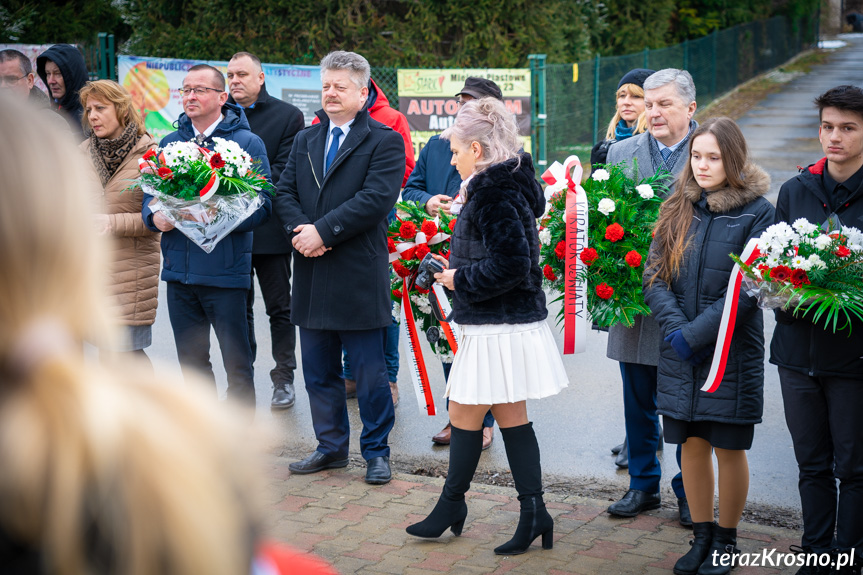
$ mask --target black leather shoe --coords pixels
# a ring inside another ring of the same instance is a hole
[[[685,498],[678,498],[679,522],[682,526],[691,528],[693,524],[691,515],[687,499]]]
[[[278,410],[292,408],[295,402],[295,391],[293,383],[279,383],[274,385],[273,396],[271,402],[271,409]]]
[[[621,500],[611,505],[607,510],[609,514],[622,517],[633,517],[644,511],[660,508],[661,502],[661,498],[659,493],[651,494],[638,490],[630,489]]]
[[[314,473],[333,468],[342,468],[347,466],[349,461],[347,457],[342,459],[324,454],[318,451],[314,451],[311,455],[300,461],[289,464],[289,470],[294,474],[302,475]]]
[[[389,457],[385,456],[378,456],[367,461],[367,470],[365,478],[366,483],[376,485],[387,484],[392,478],[391,469],[389,463]]]
[[[624,443],[621,443],[611,448],[611,452],[613,455],[617,455],[621,452],[624,447]]]

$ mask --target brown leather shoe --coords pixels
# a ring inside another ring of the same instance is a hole
[[[346,398],[348,399],[356,397],[356,381],[351,379],[345,379],[345,384]]]
[[[399,393],[398,388],[396,382],[389,382],[391,392],[393,401],[393,406],[396,407],[399,402]]]
[[[488,449],[491,445],[493,441],[494,434],[493,433],[493,427],[483,427],[482,432],[483,439],[482,444],[482,450]]]
[[[433,436],[432,440],[435,444],[442,445],[449,445],[451,438],[451,423],[448,422],[446,426],[437,434]]]

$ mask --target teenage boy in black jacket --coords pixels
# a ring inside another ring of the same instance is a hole
[[[863,322],[855,321],[851,330],[833,331],[813,322],[810,314],[804,317],[777,309],[777,324],[772,341],[770,362],[778,366],[787,424],[791,433],[799,469],[799,484],[804,524],[802,547],[808,553],[825,553],[835,549],[846,552],[856,548],[855,565],[835,573],[859,573],[863,558],[863,421],[859,414],[863,401]],[[800,217],[820,226],[830,220],[843,226],[863,229],[863,90],[853,86],[840,86],[827,91],[814,101],[820,112],[819,138],[826,157],[804,170],[781,187],[776,207],[776,220],[791,224]],[[803,567],[798,573],[833,573],[829,567]],[[839,482],[837,508],[837,478]]]
[[[274,214],[270,221],[254,229],[252,257],[253,274],[257,274],[267,314],[270,321],[272,351],[276,366],[270,373],[274,389],[271,404],[271,409],[286,409],[292,407],[295,401],[294,374],[297,364],[295,351],[296,343],[296,331],[291,319],[291,266],[292,248],[278,215]],[[282,171],[287,163],[295,135],[305,127],[304,116],[298,108],[268,94],[265,84],[265,78],[260,59],[249,52],[239,52],[232,57],[228,65],[227,76],[230,93],[229,103],[235,103],[243,108],[252,132],[262,139],[266,147],[273,183],[277,185]],[[254,329],[253,305],[254,299],[254,281],[246,305],[253,359],[257,350]]]

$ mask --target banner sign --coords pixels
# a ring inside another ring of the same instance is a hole
[[[496,83],[501,89],[507,108],[516,115],[525,150],[530,152],[530,119],[531,75],[529,69],[398,69],[399,110],[407,117],[416,156],[432,136],[441,132],[452,124],[458,111],[458,104],[455,95],[464,85],[466,78],[470,76],[486,78]]]
[[[147,129],[158,141],[174,130],[173,124],[182,112],[182,97],[177,91],[181,86],[188,69],[197,64],[207,63],[227,74],[227,61],[210,61],[139,57],[135,56],[118,56],[118,80],[131,94],[136,107],[141,111]],[[310,125],[316,111],[321,108],[321,90],[320,67],[313,66],[263,64],[267,90],[270,95],[295,105],[303,112],[306,125]]]

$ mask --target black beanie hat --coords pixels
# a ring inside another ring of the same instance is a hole
[[[620,81],[617,88],[619,90],[624,84],[634,84],[642,88],[645,80],[656,71],[649,69],[638,68],[630,71],[625,74]]]

